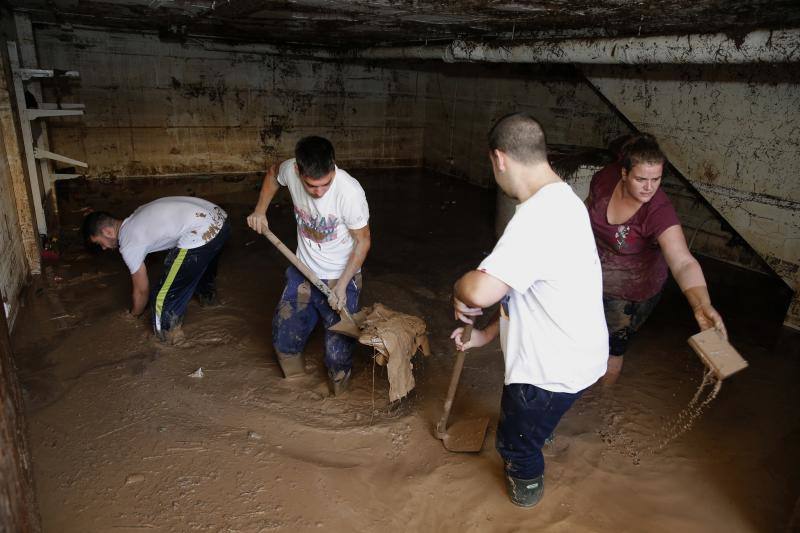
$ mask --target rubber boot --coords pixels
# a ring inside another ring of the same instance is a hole
[[[277,359],[285,378],[295,377],[305,375],[305,366],[303,354],[289,355],[278,353],[277,355]]]
[[[339,396],[348,390],[350,382],[351,370],[341,370],[330,376],[330,379],[333,391],[334,396]]]
[[[527,480],[519,479],[506,474],[506,483],[510,499],[513,504],[522,507],[532,507],[539,503],[542,498],[544,490],[543,475],[533,479]]]

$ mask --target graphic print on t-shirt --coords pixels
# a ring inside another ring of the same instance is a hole
[[[627,238],[629,234],[630,230],[630,226],[622,224],[618,226],[615,234],[615,238],[617,250],[621,250],[626,246],[627,242]]]
[[[321,243],[333,241],[337,238],[337,233],[336,228],[339,221],[338,217],[332,214],[327,216],[311,215],[307,213],[299,207],[295,206],[295,217],[301,233],[303,237],[307,238],[317,243]]]

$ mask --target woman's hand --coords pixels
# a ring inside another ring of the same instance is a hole
[[[704,303],[693,308],[695,318],[701,330],[703,331],[714,327],[727,341],[727,332],[724,323],[720,314],[712,307],[710,303]]]

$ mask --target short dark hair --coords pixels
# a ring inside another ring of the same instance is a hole
[[[653,135],[646,133],[641,133],[632,136],[621,148],[621,163],[625,170],[629,172],[632,168],[638,164],[646,163],[651,164],[663,164],[666,159],[657,142]]]
[[[299,172],[301,176],[307,176],[313,179],[317,179],[321,178],[335,169],[335,154],[333,146],[330,141],[322,137],[316,136],[308,136],[299,140],[295,147],[295,157]]]
[[[82,223],[82,234],[84,242],[87,246],[94,246],[90,239],[91,237],[99,235],[104,227],[112,226],[116,219],[110,213],[103,211],[94,211],[86,215]]]
[[[543,129],[537,120],[528,113],[516,112],[502,117],[491,129],[488,136],[489,150],[499,150],[504,152],[521,163],[528,164],[547,162],[546,138]]]

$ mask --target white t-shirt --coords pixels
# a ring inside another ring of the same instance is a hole
[[[227,216],[224,210],[209,201],[193,197],[164,197],[141,206],[123,221],[118,234],[119,250],[131,273],[135,273],[141,266],[147,254],[176,247],[190,249],[202,246],[215,237],[220,230]]]
[[[330,187],[321,198],[315,198],[307,193],[295,167],[295,159],[289,159],[281,164],[277,178],[279,184],[288,187],[294,206],[294,213],[297,224],[298,245],[296,254],[301,261],[315,272],[320,279],[338,279],[342,273],[354,248],[354,241],[349,230],[361,229],[367,225],[369,218],[369,209],[363,189],[356,179],[336,166],[335,175]]]
[[[500,335],[505,361],[505,384],[526,383],[554,392],[579,392],[595,382],[605,373],[608,354],[608,334],[603,310],[601,267],[586,208],[567,183],[548,184],[519,206],[491,254],[483,260],[479,268],[509,285],[511,289],[502,303],[507,318],[500,317]]]

